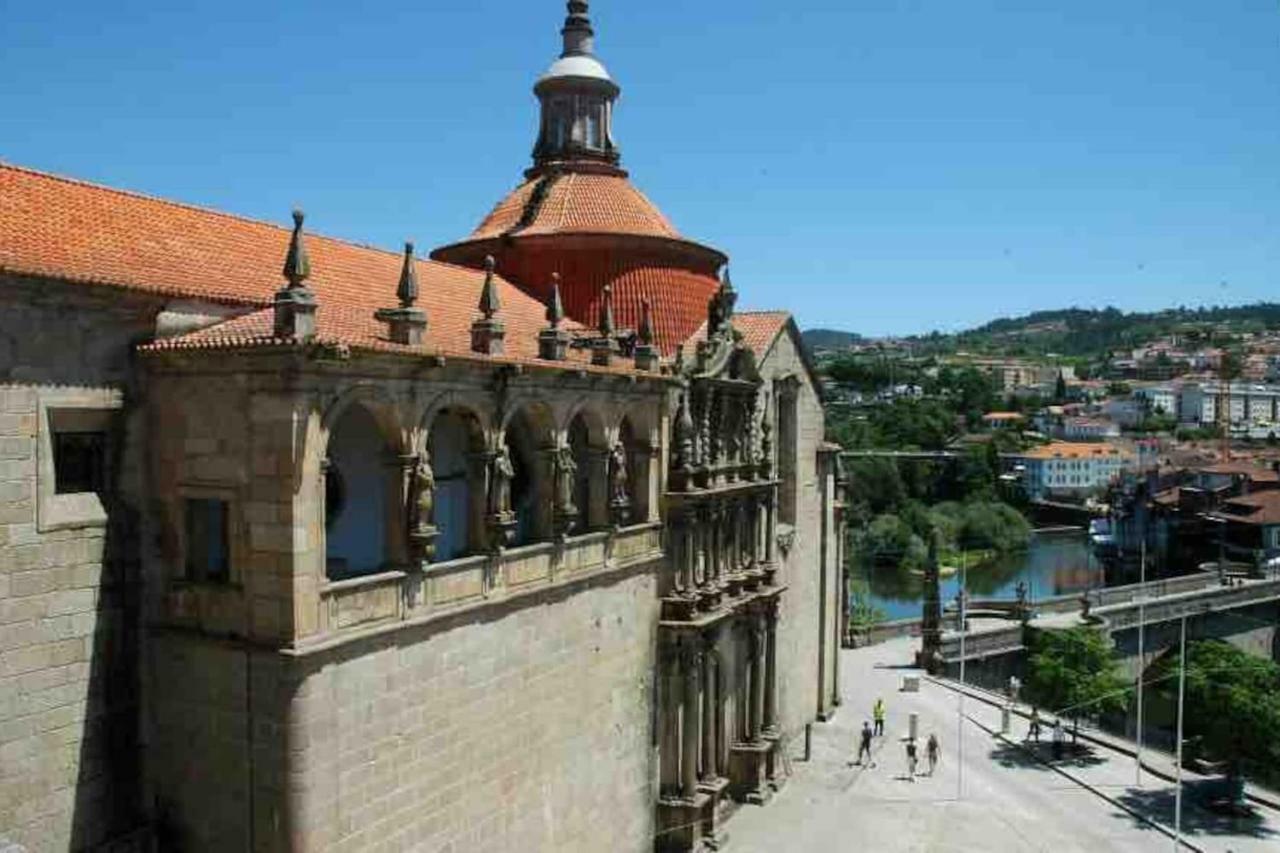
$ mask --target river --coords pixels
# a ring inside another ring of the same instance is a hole
[[[1085,531],[1040,533],[1034,534],[1026,551],[1004,555],[967,572],[967,587],[970,597],[1014,599],[1018,582],[1026,582],[1030,599],[1075,593],[1105,584],[1103,564],[1094,557]],[[901,572],[893,566],[858,566],[855,571],[858,579],[870,582],[870,603],[884,612],[885,618],[892,620],[920,616],[922,604],[922,576]],[[941,595],[944,605],[955,598],[960,587],[959,572],[941,580]]]

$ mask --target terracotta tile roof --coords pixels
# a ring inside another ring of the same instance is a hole
[[[527,181],[497,204],[469,239],[486,239],[510,233],[525,235],[571,233],[615,233],[680,239],[680,235],[665,216],[625,176],[571,172],[544,176]]]
[[[262,309],[284,283],[280,273],[290,234],[288,228],[0,163],[0,271],[129,289],[164,296],[202,299]],[[386,327],[372,316],[378,308],[393,307],[403,255],[309,233],[305,236],[313,274],[306,284],[316,293],[318,336],[322,341],[370,349],[409,350],[386,340]],[[484,273],[440,262],[420,259],[416,261],[421,296],[418,305],[427,312],[429,325],[422,351],[478,357],[470,352],[470,330]],[[154,343],[147,350],[283,345],[270,339],[272,311],[268,308],[237,317],[200,331]],[[536,333],[545,325],[543,304],[499,277],[500,317],[507,325],[507,360],[536,359]],[[583,329],[580,324],[567,320],[563,327],[572,332]],[[576,361],[590,360],[584,351],[570,355]]]
[[[1234,522],[1252,525],[1280,525],[1280,491],[1268,490],[1230,499],[1223,504],[1219,511],[1210,515]]]
[[[1199,469],[1202,473],[1232,475],[1244,475],[1254,482],[1280,482],[1280,475],[1272,468],[1242,460],[1240,461],[1227,461],[1205,466]]]
[[[1025,458],[1038,459],[1053,459],[1057,458],[1078,459],[1113,456],[1117,457],[1130,455],[1117,447],[1106,443],[1090,442],[1054,442],[1047,445],[1032,448],[1019,455]]]
[[[751,312],[735,312],[733,319],[734,328],[742,334],[744,343],[760,358],[764,356],[791,317],[790,313],[785,311],[753,311]],[[707,327],[705,320],[693,334],[686,339],[686,343],[695,342],[706,337]]]

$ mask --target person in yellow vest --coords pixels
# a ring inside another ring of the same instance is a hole
[[[884,732],[885,710],[885,705],[882,698],[878,698],[873,706],[874,734],[877,736],[883,736]]]

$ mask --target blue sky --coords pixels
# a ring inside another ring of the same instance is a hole
[[[614,128],[634,180],[686,234],[729,252],[745,307],[788,307],[804,326],[821,325],[875,334],[954,329],[1040,308],[1115,305],[1128,310],[1280,299],[1280,3],[1274,0],[686,0],[595,0],[598,51],[624,89]],[[427,248],[462,237],[519,178],[528,161],[537,113],[530,85],[557,52],[564,5],[556,0],[169,2],[0,0],[0,159],[285,223],[291,205],[302,204],[315,230],[394,248],[408,236]]]

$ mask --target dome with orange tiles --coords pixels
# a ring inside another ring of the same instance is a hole
[[[637,328],[643,303],[650,302],[657,345],[668,355],[705,320],[707,303],[718,286],[718,271],[728,261],[721,252],[683,237],[666,217],[630,180],[618,165],[620,154],[612,133],[613,108],[620,89],[594,55],[594,35],[584,1],[572,0],[562,33],[565,45],[561,56],[533,88],[542,106],[533,167],[526,172],[524,182],[497,204],[467,239],[434,250],[433,259],[478,268],[491,254],[502,276],[538,299],[549,298],[552,276],[559,274],[565,309],[571,318],[590,325],[598,315],[605,286],[610,286],[620,328]]]

